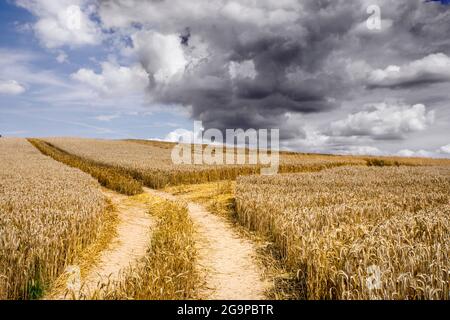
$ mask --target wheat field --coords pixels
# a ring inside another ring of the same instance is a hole
[[[172,185],[189,184],[194,184],[211,181],[226,180],[234,180],[241,175],[259,174],[262,165],[253,165],[249,164],[239,165],[215,165],[173,164],[171,157],[171,151],[170,144],[152,141],[131,141],[67,138],[46,138],[45,141],[64,151],[84,159],[123,170],[145,185],[154,188],[161,188]],[[319,171],[328,168],[347,165],[366,165],[366,159],[355,157],[344,157],[320,155],[303,155],[286,153],[281,155],[279,173]]]
[[[119,281],[111,283],[98,294],[94,299],[118,299],[127,300],[131,299],[146,300],[182,300],[199,298],[198,290],[202,281],[199,276],[197,264],[197,253],[195,241],[195,228],[187,212],[186,206],[181,203],[173,203],[150,195],[146,195],[149,213],[157,219],[157,224],[151,232],[150,246],[146,254],[139,263],[125,270]],[[94,297],[86,297],[90,300]]]
[[[282,175],[274,177],[251,176],[239,178],[236,185],[236,209],[239,221],[247,227],[271,238],[278,247],[283,264],[296,275],[302,289],[298,294],[300,298],[309,299],[448,299],[450,282],[450,167],[412,167],[370,168],[344,167],[313,173]],[[379,282],[372,285],[366,283],[373,277],[378,277]]]
[[[0,146],[0,299],[34,299],[42,297],[66,267],[79,257],[89,255],[84,248],[97,244],[104,224],[109,201],[101,190],[100,185],[125,195],[127,199],[145,199],[146,209],[157,223],[149,232],[149,249],[139,263],[124,271],[119,280],[96,292],[92,299],[197,299],[201,280],[198,272],[196,227],[190,219],[184,202],[172,203],[147,194],[143,185],[159,188],[193,202],[202,203],[212,212],[239,224],[240,236],[270,244],[272,255],[262,258],[277,266],[289,283],[289,293],[282,292],[285,288],[272,288],[271,297],[305,299],[448,299],[450,292],[450,160],[386,157],[361,157],[281,153],[280,175],[268,176],[259,175],[259,165],[210,166],[206,165],[173,165],[169,155],[173,144],[150,141],[131,141],[65,138],[29,139],[1,138]]]
[[[124,170],[119,168],[97,163],[94,161],[83,158],[63,151],[44,141],[37,139],[27,139],[30,143],[45,155],[49,156],[58,161],[72,167],[77,168],[89,174],[98,180],[101,185],[107,188],[126,195],[134,195],[142,193],[143,191],[141,183],[137,181]]]
[[[43,155],[24,139],[2,138],[0,144],[0,299],[28,299],[39,298],[52,282],[75,257],[80,250],[95,240],[102,223],[102,218],[107,204],[97,182],[88,175],[66,166]]]

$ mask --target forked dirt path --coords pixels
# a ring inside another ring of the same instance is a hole
[[[117,226],[116,235],[106,249],[100,255],[99,261],[95,265],[88,273],[84,279],[80,279],[79,271],[76,266],[72,266],[68,271],[70,273],[66,288],[61,288],[58,293],[53,295],[50,299],[85,298],[89,299],[95,298],[100,291],[107,286],[108,283],[118,280],[123,270],[137,262],[141,257],[145,256],[148,247],[150,243],[151,231],[153,221],[148,212],[148,207],[144,201],[139,201],[134,197],[129,197],[104,189],[104,194],[111,200],[117,211],[119,221]]]
[[[197,247],[199,254],[199,264],[206,285],[201,292],[201,297],[210,300],[258,300],[265,299],[265,292],[269,285],[262,278],[262,271],[259,267],[255,259],[256,253],[255,248],[252,242],[241,237],[237,233],[226,219],[212,214],[200,205],[190,202],[187,203],[190,216],[196,228],[198,237],[197,242]],[[180,201],[176,196],[160,191],[145,188],[145,191],[153,195],[172,201]]]

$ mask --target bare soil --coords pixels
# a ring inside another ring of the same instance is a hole
[[[197,231],[197,243],[199,255],[199,264],[205,283],[203,290],[201,290],[201,295],[204,299],[217,300],[256,300],[265,299],[265,292],[269,285],[262,278],[262,271],[256,261],[256,250],[254,245],[250,240],[244,239],[234,230],[232,225],[224,218],[208,212],[203,206],[189,201],[187,204],[190,216],[193,221]],[[173,201],[179,201],[179,198],[170,194],[163,192],[149,189],[145,189],[145,191],[157,196]]]

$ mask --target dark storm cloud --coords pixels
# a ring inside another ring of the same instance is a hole
[[[387,1],[342,1],[331,0],[315,1],[311,0],[299,1],[195,1],[187,5],[185,1],[102,1],[100,12],[104,23],[110,27],[123,27],[137,22],[147,29],[162,35],[176,35],[186,58],[184,72],[177,72],[169,68],[163,73],[169,75],[166,81],[158,81],[160,69],[152,61],[165,61],[164,56],[171,56],[177,49],[161,40],[161,56],[154,52],[157,41],[148,41],[153,48],[134,46],[140,54],[142,65],[153,79],[150,94],[155,102],[166,104],[179,104],[191,108],[192,118],[203,120],[205,127],[228,128],[246,128],[281,127],[283,137],[294,137],[304,134],[299,126],[287,125],[289,114],[325,113],[340,107],[350,94],[363,95],[366,87],[375,90],[388,87],[394,89],[429,85],[447,78],[423,68],[397,77],[389,75],[384,79],[376,79],[367,84],[367,79],[351,78],[348,72],[348,63],[361,60],[371,66],[372,70],[383,70],[391,65],[404,65],[432,54],[450,52],[450,20],[449,7],[417,0]],[[381,8],[384,29],[379,32],[368,30],[365,26],[367,5],[378,4]]]
[[[353,26],[353,16],[352,7],[342,1],[321,1],[320,5],[315,1],[308,1],[300,5],[294,2],[284,12],[291,20],[284,22],[281,16],[279,21],[260,21],[261,25],[246,21],[238,21],[232,15],[217,20],[217,13],[211,18],[219,21],[189,21],[190,33],[206,41],[211,55],[174,84],[153,88],[152,93],[160,103],[176,103],[192,106],[192,118],[203,120],[206,127],[216,127],[220,129],[240,127],[244,128],[279,127],[285,122],[286,112],[305,113],[325,112],[337,107],[336,98],[341,97],[344,80],[337,74],[327,74],[323,72],[323,63],[331,52],[340,46],[340,40]],[[229,64],[233,61],[237,66],[251,60],[255,71],[252,77],[230,75]],[[280,8],[265,7],[263,3],[259,9],[263,15],[268,15]],[[208,86],[199,78],[212,77],[215,84]],[[182,44],[188,44],[181,34]],[[323,10],[323,14],[318,13]]]

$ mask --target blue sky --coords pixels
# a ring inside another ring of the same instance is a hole
[[[403,0],[374,0],[369,3],[380,7],[380,17],[368,14],[367,0],[338,0],[317,2],[313,0],[260,1],[246,0],[172,0],[168,1],[116,0],[2,0],[0,7],[0,134],[7,136],[73,136],[107,138],[143,138],[176,139],[192,129],[194,120],[201,120],[206,128],[231,129],[239,128],[280,129],[282,148],[311,152],[329,153],[450,157],[450,38],[450,8],[447,1]],[[372,19],[378,19],[380,28],[374,30],[367,26]]]
[[[193,125],[186,113],[175,110],[165,111],[165,106],[151,105],[145,96],[123,95],[109,99],[95,93],[83,96],[84,87],[70,76],[82,68],[87,68],[97,72],[101,69],[100,63],[115,53],[113,48],[101,42],[95,44],[73,47],[69,44],[62,44],[56,47],[48,47],[35,33],[33,26],[37,19],[30,11],[16,5],[11,1],[0,1],[0,54],[1,60],[0,81],[14,81],[25,90],[19,94],[0,92],[0,134],[7,136],[74,136],[112,138],[161,138],[177,128],[189,128]],[[63,63],[56,61],[59,55],[66,57]],[[4,65],[10,70],[4,70]]]

